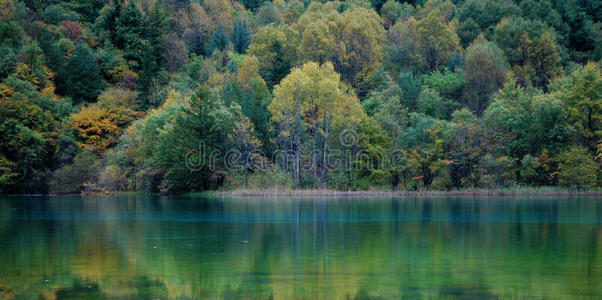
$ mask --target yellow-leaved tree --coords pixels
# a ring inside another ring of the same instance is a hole
[[[301,42],[298,49],[298,57],[301,62],[314,61],[321,63],[328,61],[332,62],[336,71],[341,74],[342,79],[347,83],[357,88],[382,65],[384,54],[385,30],[378,14],[373,10],[354,5],[340,14],[336,6],[332,3],[320,4],[314,1],[299,20],[297,27],[301,35]]]
[[[312,179],[314,187],[318,185],[318,168],[321,172],[321,186],[325,187],[326,173],[326,162],[330,145],[341,140],[332,138],[338,133],[355,129],[362,119],[367,117],[358,100],[349,87],[340,81],[340,76],[329,62],[320,65],[314,62],[309,62],[298,68],[293,68],[290,74],[281,81],[275,88],[273,102],[267,107],[272,114],[272,121],[276,123],[278,134],[283,150],[287,150],[292,156],[294,165],[291,169],[299,186],[301,181],[301,156],[302,150],[311,151],[312,170],[313,174]]]
[[[68,125],[72,130],[76,139],[78,146],[82,148],[90,148],[95,151],[100,152],[116,144],[124,129],[128,124],[134,120],[137,113],[127,108],[104,108],[97,105],[91,105],[81,109],[81,111],[71,115],[68,121]]]

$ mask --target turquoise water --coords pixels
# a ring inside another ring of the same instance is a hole
[[[602,298],[602,198],[521,198],[321,199],[206,199],[187,197],[174,198],[138,195],[119,195],[111,198],[49,197],[0,197],[0,299],[331,299],[414,299],[418,298],[477,299],[524,298],[533,299]]]

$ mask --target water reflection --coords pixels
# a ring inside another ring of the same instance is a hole
[[[243,298],[266,299],[371,299],[448,297],[466,299],[513,298],[600,298],[602,294],[602,201],[595,199],[402,199],[231,200],[176,198],[120,194],[117,198],[101,199],[70,197],[33,198],[0,198],[0,298],[83,299],[135,298],[140,299],[234,299]]]

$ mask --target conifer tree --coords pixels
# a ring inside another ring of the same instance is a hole
[[[244,54],[246,51],[250,43],[250,35],[246,21],[239,21],[235,23],[231,36],[231,40],[235,51],[238,53]]]
[[[93,103],[101,92],[104,85],[97,62],[97,58],[87,44],[80,42],[76,46],[74,55],[69,60],[66,66],[66,77],[65,79],[66,93],[71,96],[74,104],[80,103],[84,101]]]
[[[222,25],[218,25],[217,29],[212,38],[211,43],[209,49],[210,52],[207,54],[211,54],[213,51],[217,50],[222,51],[226,49],[228,45],[228,39],[226,34],[225,29]]]
[[[115,40],[116,46],[124,51],[124,58],[131,61],[135,70],[139,69],[140,65],[144,32],[146,31],[145,24],[146,24],[144,15],[137,6],[134,1],[129,1],[120,16],[116,25],[116,35]]]

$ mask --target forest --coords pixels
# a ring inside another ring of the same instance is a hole
[[[579,0],[387,0],[318,1],[300,0],[71,0],[0,0],[0,193],[78,193],[82,190],[119,191],[183,192],[222,189],[266,189],[270,188],[354,190],[433,190],[492,189],[512,187],[554,187],[584,190],[601,188],[602,182],[602,1]]]

